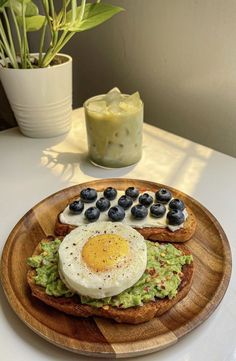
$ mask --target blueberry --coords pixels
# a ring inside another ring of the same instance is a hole
[[[133,204],[133,202],[132,198],[126,195],[122,195],[119,199],[118,202],[119,206],[120,206],[126,210],[127,209]]]
[[[97,193],[95,189],[91,188],[85,188],[87,189],[83,189],[80,193],[80,196],[82,200],[83,201],[87,203],[90,203],[96,200],[97,196]]]
[[[170,225],[181,225],[184,221],[185,220],[184,215],[182,211],[177,209],[171,209],[167,214],[167,218]]]
[[[170,191],[166,189],[162,188],[160,190],[155,193],[156,199],[158,202],[167,203],[169,202],[172,197],[172,195]]]
[[[150,212],[152,216],[156,218],[160,218],[164,215],[166,211],[166,207],[161,203],[157,203],[153,204],[150,208]]]
[[[72,213],[79,214],[83,211],[84,207],[84,205],[82,201],[81,200],[77,200],[69,204],[69,209]]]
[[[139,194],[139,190],[137,188],[133,187],[130,187],[126,189],[125,194],[133,199],[136,199],[137,198]]]
[[[104,197],[101,197],[101,198],[97,200],[96,205],[97,208],[102,212],[108,210],[110,206],[110,201]]]
[[[131,212],[134,218],[137,219],[143,219],[147,216],[148,212],[147,208],[143,205],[139,204],[137,205],[136,205],[131,208]]]
[[[185,207],[185,205],[183,201],[179,199],[173,199],[169,204],[169,208],[172,209],[177,209],[181,211],[183,211]]]
[[[109,187],[105,189],[103,195],[104,193],[104,197],[110,200],[114,200],[116,198],[117,194],[117,190],[115,188]]]
[[[87,209],[84,214],[88,221],[93,222],[94,222],[99,218],[100,214],[100,212],[98,208],[94,207],[91,207]]]
[[[142,194],[139,198],[139,203],[147,207],[149,207],[153,202],[153,197],[147,193]]]
[[[123,220],[125,216],[125,212],[123,208],[118,205],[116,206],[114,206],[109,209],[108,213],[108,217],[113,221],[119,221]]]

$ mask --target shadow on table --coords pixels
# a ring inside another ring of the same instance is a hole
[[[61,176],[66,176],[67,180],[76,179],[76,171],[78,168],[86,175],[95,178],[100,178],[121,177],[129,173],[134,169],[136,165],[120,168],[103,168],[95,165],[91,163],[88,157],[88,153],[70,152],[60,152],[50,149],[50,152],[44,152],[44,165],[51,168],[57,168]]]

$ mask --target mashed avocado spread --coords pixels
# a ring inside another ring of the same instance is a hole
[[[181,281],[182,267],[186,264],[190,264],[193,259],[191,255],[185,255],[171,244],[162,244],[146,241],[147,247],[147,267],[144,273],[138,281],[131,287],[118,295],[101,299],[94,299],[80,295],[81,303],[90,305],[96,307],[102,307],[108,305],[126,308],[141,305],[146,302],[152,301],[156,298],[162,298],[167,297],[170,299],[176,296],[178,287]],[[58,271],[58,251],[61,241],[57,238],[54,242],[41,242],[41,247],[42,251],[39,255],[28,258],[27,263],[36,270],[36,275],[34,278],[36,284],[45,287],[45,292],[49,295],[59,297],[61,296],[70,297],[74,295],[61,280]]]

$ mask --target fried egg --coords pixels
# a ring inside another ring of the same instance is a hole
[[[146,243],[142,235],[129,226],[121,223],[105,222],[100,222],[96,224],[92,223],[85,225],[79,226],[64,238],[59,248],[59,262],[58,267],[61,278],[69,289],[76,293],[93,298],[100,299],[105,297],[117,295],[135,284],[145,271],[147,262],[147,252]]]

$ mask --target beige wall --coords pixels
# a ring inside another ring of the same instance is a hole
[[[75,92],[74,105],[81,105],[84,99],[92,95],[106,91],[114,86],[120,87],[123,92],[132,92],[139,90],[145,104],[145,121],[226,153],[236,156],[236,0],[122,0],[112,1],[106,0],[111,3],[119,4],[127,10],[98,28],[76,36],[65,50],[74,56],[74,88]]]

